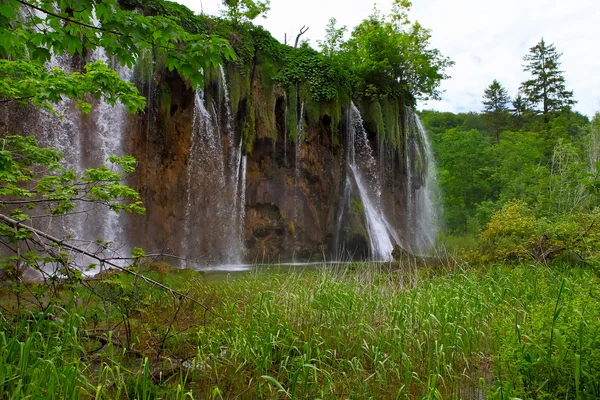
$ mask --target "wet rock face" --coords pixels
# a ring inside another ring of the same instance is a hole
[[[338,202],[343,163],[341,158],[332,151],[331,145],[321,126],[315,126],[307,132],[306,140],[299,146],[289,141],[287,148],[281,131],[276,144],[270,139],[256,139],[253,145],[253,150],[248,159],[247,192],[247,217],[245,229],[245,235],[249,259],[282,260],[299,260],[322,259],[324,254],[328,256],[335,228],[335,212]]]
[[[289,100],[283,90],[276,87],[267,92],[256,81],[250,82],[250,89],[236,97],[236,103],[225,107],[229,99],[223,85],[214,81],[207,83],[204,100],[206,108],[213,116],[215,135],[225,157],[235,161],[235,152],[244,158],[244,179],[239,178],[239,184],[244,186],[245,199],[223,196],[223,192],[232,179],[225,177],[224,182],[208,179],[216,167],[193,151],[194,141],[203,140],[194,125],[197,94],[175,73],[163,72],[138,85],[148,104],[145,113],[128,117],[122,153],[133,155],[138,161],[136,171],[126,183],[139,191],[147,211],[144,215],[125,216],[120,220],[123,224],[123,233],[129,245],[141,247],[148,253],[160,253],[192,258],[198,263],[217,263],[233,259],[227,254],[237,251],[245,262],[299,261],[364,259],[369,257],[370,247],[363,207],[355,187],[345,194],[348,171],[344,120],[335,127],[328,112],[322,113],[318,122],[310,121],[305,113],[301,122],[305,129],[298,144],[288,136],[289,113],[299,111],[288,107]],[[381,197],[386,206],[387,218],[397,230],[396,234],[402,239],[406,186],[403,150],[378,145],[376,135],[370,132],[369,138],[381,177]],[[226,215],[231,208],[220,206],[238,200],[242,209],[239,227],[224,226],[235,222]],[[18,117],[24,111],[14,111],[15,118],[3,118],[4,124],[14,126],[16,132],[29,133],[32,125],[20,126]],[[240,239],[236,244],[220,245],[225,234],[235,235],[238,230]],[[94,144],[83,149],[88,158],[93,158]],[[243,171],[239,158],[231,170]],[[253,121],[252,132],[247,133],[248,121]],[[332,130],[339,130],[339,140],[334,138]],[[261,111],[255,111],[257,104],[264,104]],[[223,169],[229,168],[225,159]]]
[[[194,108],[193,92],[177,75],[165,73],[140,89],[147,99],[146,113],[131,117],[125,147],[126,152],[137,159],[136,171],[127,183],[139,191],[147,211],[143,216],[128,216],[127,223],[132,244],[151,251],[180,255],[186,206],[182,203],[186,193],[185,174],[189,159]],[[167,87],[170,92],[170,106],[160,103],[165,100],[164,91]]]
[[[245,217],[242,228],[244,261],[300,261],[329,259],[337,252],[333,247],[337,226],[336,218],[346,172],[343,146],[333,147],[331,140],[331,118],[323,115],[319,124],[308,124],[304,137],[299,145],[285,136],[285,97],[277,91],[271,116],[266,116],[275,122],[276,138],[260,131],[259,123],[247,156]],[[165,74],[150,87],[143,88],[150,102],[146,114],[131,119],[126,150],[138,159],[138,168],[129,183],[141,193],[147,211],[144,216],[134,216],[127,218],[133,244],[148,250],[187,256],[192,250],[182,245],[185,241],[186,200],[190,187],[186,186],[193,130],[194,103],[192,90],[175,75]],[[368,251],[368,240],[362,216],[350,208],[344,218],[341,240],[347,243],[356,258],[366,258]],[[257,99],[241,98],[234,124],[236,147],[242,137],[244,104]],[[215,226],[200,225],[188,232],[209,243]],[[198,189],[202,196],[213,196],[219,189],[217,185]],[[219,126],[224,148],[229,146],[224,127]],[[169,89],[170,96],[169,107],[164,107],[164,89]],[[206,98],[219,99],[218,93],[207,93]],[[207,85],[208,90],[217,91],[218,85]],[[214,207],[208,199],[199,203]],[[250,95],[265,96],[254,89]],[[204,262],[202,254],[198,253],[198,262]],[[207,208],[206,213],[214,212]]]

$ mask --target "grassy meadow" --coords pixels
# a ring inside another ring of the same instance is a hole
[[[527,265],[468,268],[419,268],[392,264],[366,265],[355,264],[284,272],[267,269],[219,277],[192,271],[173,271],[161,266],[148,268],[146,274],[186,293],[207,306],[208,310],[118,273],[84,282],[87,288],[77,285],[61,288],[60,297],[46,300],[44,312],[32,305],[35,286],[30,286],[18,301],[3,295],[3,319],[0,334],[0,397],[8,399],[32,398],[65,399],[197,399],[310,398],[477,399],[552,398],[592,399],[600,397],[600,288],[597,270]],[[14,311],[21,306],[20,318]]]

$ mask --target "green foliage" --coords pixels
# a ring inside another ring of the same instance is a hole
[[[486,227],[494,212],[500,210],[504,204],[514,199],[521,200],[529,204],[536,218],[546,217],[551,221],[557,221],[569,213],[588,215],[598,204],[598,198],[591,195],[589,183],[594,173],[592,167],[598,158],[598,141],[592,133],[594,129],[585,116],[574,112],[566,112],[544,122],[543,117],[534,115],[528,111],[521,115],[510,117],[502,111],[502,119],[495,130],[493,115],[472,113],[456,114],[431,111],[421,111],[422,122],[432,136],[432,142],[438,161],[446,232],[462,235],[468,232],[475,234]],[[500,133],[494,140],[487,141],[485,133]],[[472,128],[470,135],[458,133]],[[474,176],[468,171],[478,171]]]
[[[529,245],[535,241],[536,219],[528,205],[524,202],[515,200],[507,203],[497,212],[493,216],[486,229],[482,234],[483,246],[481,250],[484,253],[492,253],[492,259],[528,259],[530,249]]]
[[[542,37],[540,42],[530,49],[530,53],[524,56],[526,63],[524,70],[531,73],[532,77],[521,84],[520,88],[531,107],[545,116],[552,113],[556,113],[564,111],[570,111],[572,105],[576,103],[572,98],[574,92],[566,90],[563,72],[559,70],[560,63],[559,59],[562,53],[558,53],[553,44],[547,45]]]
[[[353,30],[350,40],[343,45],[348,53],[349,64],[354,70],[357,80],[356,86],[359,93],[367,96],[405,98],[409,100],[420,99],[440,99],[439,85],[441,81],[448,78],[444,70],[454,64],[449,59],[442,56],[439,50],[429,48],[430,32],[417,22],[410,24],[406,15],[411,3],[405,2],[397,2],[390,16],[385,17],[377,10]]]
[[[299,83],[308,82],[311,98],[318,102],[332,100],[337,96],[341,90],[349,90],[349,85],[347,72],[338,65],[332,63],[319,53],[307,46],[303,46],[299,48],[290,48],[286,49],[282,68],[276,78],[277,83],[281,86],[285,87]]]
[[[121,80],[117,72],[107,67],[103,61],[98,61],[86,64],[84,73],[76,72],[68,75],[63,69],[54,68],[48,71],[44,65],[39,63],[33,63],[27,60],[0,60],[0,97],[24,104],[31,102],[34,106],[52,109],[52,104],[61,100],[62,96],[78,99],[78,105],[85,114],[92,109],[87,96],[97,99],[101,98],[109,104],[114,105],[118,100],[127,107],[128,111],[132,113],[143,109],[145,101],[133,84]]]
[[[501,209],[494,213],[486,229],[481,233],[480,250],[471,251],[465,256],[474,262],[507,261],[519,261],[532,260],[545,263],[553,259],[560,259],[575,263],[587,262],[597,257],[600,253],[600,229],[596,228],[596,223],[600,217],[600,210],[596,209],[589,212],[578,211],[560,215],[553,218],[541,217],[536,217],[532,208],[521,200],[513,200],[504,204]]]
[[[222,2],[227,8],[224,15],[236,23],[253,20],[262,14],[267,13],[270,9],[270,0],[223,0]]]
[[[121,64],[132,67],[142,51],[148,48],[159,48],[165,51],[166,57],[165,65],[170,70],[176,70],[184,77],[191,80],[194,86],[202,83],[201,69],[220,64],[225,59],[233,59],[235,55],[227,41],[214,35],[194,34],[188,32],[178,24],[177,18],[166,16],[146,16],[120,8],[115,0],[71,0],[58,2],[50,0],[34,0],[27,2],[9,0],[0,10],[0,56],[9,60],[2,64],[3,70],[8,68],[8,76],[16,69],[27,71],[31,74],[33,69],[38,80],[42,81],[40,64],[49,60],[52,54],[83,55],[101,47],[109,54],[114,56]],[[104,82],[104,96],[111,94],[111,87],[106,86],[109,82]],[[22,3],[26,8],[26,14],[21,18],[20,9]],[[18,63],[16,67],[8,67],[12,63]],[[25,64],[14,61],[24,59]],[[33,64],[28,68],[24,68],[28,64]],[[34,14],[34,9],[40,13]]]
[[[494,183],[490,179],[490,173],[492,169],[489,144],[484,136],[476,130],[464,131],[456,129],[450,129],[442,134],[436,147],[439,161],[439,177],[440,187],[443,194],[445,222],[448,230],[458,233],[465,233],[470,230],[470,219],[474,217],[475,211],[475,205],[489,198]]]
[[[18,208],[24,217],[34,210],[42,211],[51,215],[62,214],[72,211],[78,201],[92,201],[107,205],[111,210],[143,213],[144,209],[141,204],[139,194],[121,183],[124,174],[132,173],[136,161],[132,156],[118,157],[110,157],[109,161],[116,167],[120,167],[121,173],[105,166],[86,170],[82,176],[78,178],[74,171],[68,170],[61,165],[62,155],[53,149],[39,147],[35,137],[7,136],[1,140],[4,149],[0,153],[0,206],[5,207],[10,205],[14,214]]]
[[[317,41],[321,50],[321,54],[332,59],[339,56],[342,47],[344,34],[347,32],[346,25],[340,28],[336,28],[337,20],[332,17],[327,24],[325,40],[321,41]]]
[[[185,6],[176,2],[161,0],[119,0],[119,5],[124,8],[134,10],[134,9],[143,10],[144,15],[151,16],[167,16],[174,20],[183,28],[188,32],[194,34],[207,34],[209,30],[209,21],[207,16],[203,14],[195,15],[194,12]]]
[[[501,133],[499,145],[493,147],[492,153],[496,167],[493,177],[499,186],[499,198],[502,203],[514,198],[521,199],[530,204],[534,204],[539,194],[540,187],[545,183],[548,175],[548,170],[543,163],[545,148],[548,144],[535,132],[508,132]]]

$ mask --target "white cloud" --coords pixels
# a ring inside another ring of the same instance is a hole
[[[452,78],[441,85],[444,90],[443,100],[421,106],[447,111],[479,111],[481,107],[481,97],[485,88],[495,79],[508,89],[510,96],[516,95],[520,83],[528,77],[522,70],[523,57],[543,36],[547,43],[554,43],[559,52],[563,52],[562,65],[568,89],[574,90],[574,97],[578,102],[575,109],[589,116],[600,110],[600,7],[595,0],[572,0],[568,2],[553,0],[505,0],[501,1],[479,0],[414,0],[410,17],[432,31],[431,44],[455,61],[456,65],[448,71]],[[311,28],[303,37],[309,39],[316,48],[316,41],[324,37],[325,27],[330,17],[336,17],[339,26],[347,25],[350,30],[371,13],[374,4],[370,1],[352,0],[305,0],[301,1],[281,0],[271,0],[271,9],[267,19],[254,21],[270,31],[276,39],[283,41],[285,33],[292,42],[303,24]],[[201,2],[205,12],[215,14],[221,4],[221,0],[177,0],[199,13]],[[392,0],[377,1],[380,10],[389,11]]]

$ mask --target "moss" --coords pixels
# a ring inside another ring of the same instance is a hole
[[[244,143],[244,150],[246,154],[251,153],[253,148],[253,144],[256,137],[256,125],[255,114],[253,111],[254,106],[253,105],[252,97],[251,95],[245,103],[244,101],[245,107],[244,114],[245,118],[243,124],[242,136]]]
[[[359,215],[363,215],[364,213],[364,207],[362,202],[360,198],[356,196],[352,196],[350,200],[350,203],[352,211]]]
[[[358,238],[363,238],[367,244],[369,236],[367,230],[366,223],[364,215],[364,206],[362,201],[359,196],[351,196],[349,200],[350,208],[350,214],[346,228],[347,239],[351,240],[355,240]]]
[[[231,106],[233,115],[237,115],[239,111],[239,107],[242,100],[250,95],[250,78],[249,74],[242,73],[235,63],[229,63],[226,67]]]
[[[297,117],[296,112],[298,105],[297,100],[296,89],[294,85],[290,85],[286,91],[287,95],[286,114],[287,124],[286,122],[288,132],[287,133],[289,139],[293,142],[295,141],[298,134],[297,125]]]
[[[167,115],[170,113],[172,102],[172,94],[170,88],[166,85],[161,85],[161,87],[159,99],[159,108],[161,112],[165,115]]]
[[[384,136],[388,143],[393,143],[394,149],[398,149],[401,144],[400,142],[401,136],[400,132],[401,108],[398,100],[386,98],[380,101],[383,113],[384,123],[385,129]]]
[[[275,144],[277,137],[277,133],[275,117],[275,111],[276,97],[274,94],[274,83],[272,77],[274,74],[274,64],[269,58],[260,57],[259,62],[256,67],[253,86],[254,109],[256,128],[261,132],[261,136],[271,138]]]
[[[308,124],[313,125],[317,125],[320,123],[321,111],[321,103],[315,100],[311,97],[308,97],[305,101],[305,114],[308,120]]]
[[[211,67],[204,71],[204,84],[205,96],[206,104],[209,105],[213,103],[219,104],[220,100],[219,98],[213,98],[214,94],[220,93],[221,78],[220,73],[217,68]]]
[[[154,55],[152,51],[148,49],[141,52],[134,69],[134,76],[135,80],[141,84],[146,85],[150,84],[154,70]]]
[[[371,132],[376,133],[378,138],[384,137],[385,133],[385,127],[383,119],[383,114],[381,106],[378,99],[369,99],[363,106],[363,118],[366,128]]]

